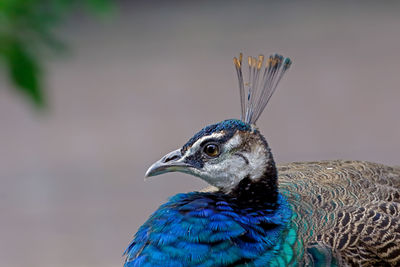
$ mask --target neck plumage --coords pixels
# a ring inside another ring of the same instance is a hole
[[[236,198],[241,203],[243,203],[243,205],[256,206],[260,205],[275,206],[278,198],[278,174],[275,162],[267,142],[263,136],[259,134],[261,140],[266,149],[266,157],[267,161],[265,165],[263,173],[261,177],[255,180],[250,178],[251,177],[246,177],[240,181],[236,187],[231,190],[230,194]]]
[[[263,176],[255,181],[247,177],[241,180],[239,183],[229,194],[235,197],[238,201],[244,205],[248,204],[249,206],[268,205],[274,206],[277,201],[278,196],[277,175],[277,171],[274,163],[273,166],[268,166]]]

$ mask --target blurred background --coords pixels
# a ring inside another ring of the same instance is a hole
[[[400,1],[293,2],[285,1],[225,1],[53,1],[63,5],[52,7],[52,1],[34,1],[4,0],[0,8],[0,149],[0,266],[122,266],[122,253],[138,228],[154,210],[170,196],[179,192],[201,189],[206,184],[196,178],[177,173],[167,174],[144,181],[144,173],[152,163],[168,152],[181,146],[203,126],[229,118],[238,118],[240,111],[237,82],[232,60],[241,51],[248,55],[279,53],[292,58],[294,62],[257,124],[268,140],[278,163],[328,159],[352,159],[373,161],[391,165],[400,165],[400,89]]]

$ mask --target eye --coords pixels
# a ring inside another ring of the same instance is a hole
[[[204,147],[203,151],[205,154],[211,157],[217,157],[220,153],[219,146],[216,144],[208,144]]]

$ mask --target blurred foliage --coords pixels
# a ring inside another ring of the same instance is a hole
[[[108,13],[113,9],[113,5],[110,0],[0,0],[0,59],[2,70],[6,71],[14,88],[19,91],[29,99],[37,107],[43,107],[46,103],[45,95],[43,89],[43,68],[41,60],[41,55],[44,49],[50,49],[58,51],[64,47],[63,44],[54,33],[54,28],[67,18],[73,12],[79,12],[86,11],[100,15]]]

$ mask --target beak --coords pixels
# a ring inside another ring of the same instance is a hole
[[[181,151],[182,150],[178,149],[176,150],[171,152],[166,155],[152,165],[150,167],[147,171],[145,175],[147,177],[155,176],[158,175],[169,172],[174,172],[178,171],[183,172],[188,169],[191,165],[181,161],[182,157]]]

